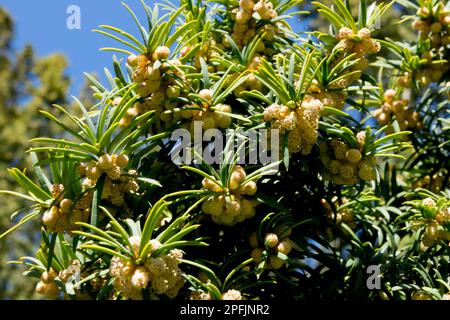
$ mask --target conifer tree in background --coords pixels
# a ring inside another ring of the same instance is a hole
[[[12,46],[14,39],[14,21],[5,9],[0,8],[0,163],[0,189],[19,191],[13,179],[7,174],[7,168],[14,166],[24,169],[30,166],[29,156],[25,153],[30,146],[29,139],[41,135],[47,135],[60,136],[64,132],[51,122],[38,116],[38,109],[50,110],[52,104],[66,104],[70,82],[65,73],[67,66],[66,58],[60,54],[55,54],[40,58],[36,58],[30,45],[25,46],[20,52],[15,51]],[[0,243],[0,299],[13,298],[28,298],[34,295],[34,284],[22,276],[23,270],[6,265],[7,261],[21,255],[33,253],[39,247],[39,223],[31,223],[15,236]],[[2,208],[0,215],[0,228],[4,230],[11,226],[10,214],[27,205],[21,198],[13,198],[0,193],[0,201]]]
[[[150,6],[142,2],[146,23],[141,23],[130,6],[123,4],[137,27],[136,35],[106,24],[95,31],[117,41],[117,46],[102,49],[121,55],[113,58],[113,71],[106,70],[107,84],[87,75],[96,100],[92,103],[76,102],[77,112],[56,104],[41,114],[65,132],[61,137],[52,132],[35,135],[27,152],[32,162],[32,170],[9,169],[9,174],[22,189],[21,193],[2,191],[27,201],[29,207],[19,213],[20,221],[0,235],[0,239],[12,239],[21,228],[33,222],[41,224],[40,247],[34,256],[19,257],[14,263],[26,265],[29,277],[36,279],[36,292],[50,299],[174,299],[213,300],[272,299],[397,300],[446,300],[450,298],[450,214],[449,165],[450,152],[449,97],[450,3],[438,0],[396,1],[403,9],[402,25],[417,35],[411,41],[385,37],[381,18],[392,13],[394,3],[360,1],[356,10],[349,1],[333,0],[331,6],[315,0],[306,7],[322,16],[330,25],[328,30],[295,33],[290,26],[294,17],[308,17],[309,12],[298,12],[300,0],[257,0],[205,1],[181,0],[179,8],[169,4]],[[186,145],[173,137],[179,132],[196,135],[199,124],[204,130],[215,129],[216,139],[205,139],[202,146],[182,150],[197,161],[177,161],[173,155]],[[262,129],[270,131],[269,149],[281,159],[270,163],[241,161],[240,154],[252,155],[251,141],[265,141]],[[228,129],[235,129],[233,137],[239,137],[237,151],[231,139],[222,144],[220,137]],[[52,91],[38,97],[60,97]],[[354,119],[355,109],[363,119]]]

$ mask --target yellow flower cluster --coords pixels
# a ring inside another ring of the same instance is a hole
[[[439,5],[434,7],[431,11],[426,7],[422,7],[418,9],[417,14],[418,18],[412,22],[412,27],[414,30],[418,30],[420,35],[422,39],[430,39],[431,43],[434,48],[446,47],[450,42],[450,11],[446,10],[442,10],[442,6]]]
[[[231,289],[226,292],[222,294],[222,300],[243,300],[243,298],[241,292],[237,290]]]
[[[221,57],[220,51],[222,51],[225,49],[223,45],[217,42],[213,39],[206,41],[202,43],[201,47],[196,53],[194,59],[193,65],[197,70],[201,70],[201,58],[203,58],[207,66],[209,72],[211,73],[219,71],[224,71],[225,68],[221,65],[216,65],[212,63],[212,60]],[[184,57],[190,52],[191,48],[189,47],[184,47],[181,51],[181,56]]]
[[[341,42],[337,45],[339,46],[349,53],[355,53],[358,58],[362,58],[366,56],[364,55],[378,53],[382,47],[379,42],[371,38],[371,33],[369,29],[363,28],[355,34],[352,30],[346,27],[342,27],[336,36],[336,38]],[[360,70],[364,70],[366,68],[359,68]]]
[[[421,86],[424,87],[428,86],[431,82],[439,82],[443,75],[450,67],[449,63],[445,61],[436,62],[432,60],[439,60],[439,57],[435,56],[430,52],[426,52],[421,55],[421,58],[427,61],[425,65],[423,65],[421,69],[415,72],[415,76]]]
[[[432,297],[429,295],[425,293],[420,292],[416,292],[412,294],[411,298],[412,300],[425,301],[432,300]]]
[[[342,89],[348,87],[353,82],[359,79],[362,72],[370,65],[365,55],[377,53],[381,50],[381,46],[379,42],[371,38],[371,33],[369,29],[363,28],[356,33],[354,33],[352,29],[346,27],[342,27],[336,36],[339,41],[336,48],[342,51],[341,53],[336,55],[334,61],[334,65],[340,62],[346,54],[356,54],[355,59],[358,59],[356,63],[350,68],[349,72],[354,71],[358,71],[344,78],[343,78],[332,85],[330,88],[335,89]]]
[[[191,127],[193,131],[194,121],[203,121],[203,131],[211,128],[226,128],[230,126],[232,121],[231,117],[219,112],[229,113],[233,112],[230,106],[225,104],[219,104],[212,107],[213,92],[209,89],[204,89],[199,92],[199,95],[202,100],[202,104],[193,110],[185,110],[182,114],[182,118],[192,118]]]
[[[46,271],[42,273],[41,278],[36,287],[36,293],[43,295],[50,299],[56,299],[60,291],[54,280],[58,275],[56,271],[54,269],[50,269],[48,272]]]
[[[413,73],[408,72],[404,72],[398,77],[397,81],[397,85],[404,88],[410,88],[413,74],[418,83],[421,87],[426,87],[431,83],[440,81],[443,75],[450,67],[449,63],[445,61],[434,61],[440,58],[431,52],[425,52],[421,54],[422,63],[420,69],[414,70],[413,69]],[[425,60],[425,63],[422,62]]]
[[[117,293],[122,295],[126,299],[130,299],[137,300],[142,299],[142,290],[150,286],[152,294],[161,295],[165,295],[171,299],[175,298],[185,282],[182,276],[182,272],[178,266],[183,254],[180,250],[172,249],[169,254],[156,257],[149,257],[142,263],[137,265],[132,261],[125,261],[117,257],[112,258],[110,268],[110,273],[114,278],[113,285]],[[140,238],[135,236],[129,239],[133,247],[136,257],[139,250]],[[153,252],[162,245],[157,241],[151,240]]]
[[[161,121],[156,123],[157,129],[171,125],[181,120],[189,121],[181,126],[193,132],[194,125],[194,121],[202,121],[203,130],[207,130],[213,128],[227,128],[231,125],[232,121],[231,117],[223,113],[231,113],[232,109],[229,105],[223,104],[212,105],[213,92],[209,89],[203,89],[198,93],[203,102],[196,104],[187,104],[183,106],[179,106],[174,102],[170,102],[166,99],[171,98],[179,97],[181,94],[180,88],[176,85],[169,85],[164,92],[154,92],[152,96],[145,99],[141,102],[136,103],[134,107],[130,108],[121,122],[125,119],[127,127],[133,118],[148,111],[155,110]]]
[[[173,114],[179,114],[181,119],[190,120],[181,127],[190,130],[192,135],[194,134],[194,130],[195,122],[202,122],[202,130],[206,130],[214,128],[228,128],[232,122],[232,118],[224,113],[231,113],[232,111],[231,106],[224,104],[218,104],[212,107],[213,92],[209,89],[203,89],[198,93],[203,102],[198,104],[186,105],[178,110]]]
[[[109,201],[112,204],[116,206],[123,206],[125,203],[124,196],[128,193],[132,193],[136,194],[139,189],[139,184],[134,180],[129,177],[122,176],[116,181],[111,181],[110,178],[106,178],[102,191],[102,199]],[[133,174],[136,172],[133,170],[129,170],[128,173]]]
[[[298,120],[298,116],[296,110],[283,105],[273,104],[264,110],[264,121],[271,122],[271,129],[278,129],[282,133],[293,130],[297,126]]]
[[[407,72],[404,72],[399,75],[397,80],[396,83],[399,87],[408,88],[411,86],[411,82],[412,76],[411,78],[411,73]]]
[[[124,169],[128,166],[129,162],[128,156],[124,155],[113,155],[105,154],[99,157],[98,161],[92,161],[89,163],[82,163],[78,168],[79,174],[86,177],[83,181],[83,187],[86,189],[90,188],[95,185],[104,172],[106,176],[102,191],[102,199],[106,200],[116,206],[124,206],[124,195],[127,193],[137,193],[139,186],[136,181],[125,174]],[[136,174],[136,170],[129,170],[127,174]]]
[[[150,111],[156,111],[163,125],[169,125],[181,119],[180,114],[175,111],[177,105],[171,99],[180,97],[182,93],[180,85],[177,81],[185,81],[185,75],[183,71],[177,67],[181,66],[181,61],[176,59],[168,60],[170,53],[170,49],[166,47],[162,46],[157,48],[150,58],[145,55],[130,55],[126,62],[133,68],[132,80],[138,84],[137,92],[143,100],[138,102],[128,110],[120,122],[120,128],[128,127],[133,119],[137,116]],[[121,102],[121,98],[116,98],[113,102],[113,106],[117,105]],[[158,64],[154,63],[158,60]]]
[[[69,266],[65,269],[59,272],[59,277],[62,282],[67,282],[70,278],[76,274],[81,272],[81,263],[79,260],[75,259],[73,260],[72,260]]]
[[[411,297],[412,300],[433,300],[433,297],[428,294],[424,292],[414,292]],[[449,293],[441,295],[443,296],[441,300],[448,301],[446,300],[450,300],[450,293]]]
[[[219,194],[211,197],[202,203],[202,211],[207,214],[211,215],[213,221],[218,224],[222,224],[226,226],[232,226],[247,219],[253,218],[256,212],[255,208],[258,202],[247,199],[243,196],[253,196],[257,190],[256,182],[250,181],[243,183],[246,178],[246,174],[244,170],[241,166],[235,166],[230,178],[228,185],[224,189],[218,181],[205,178],[202,183],[204,188]]]
[[[252,16],[256,13],[264,20],[270,20],[275,18],[279,15],[277,13],[273,8],[273,3],[266,0],[260,0],[256,3],[252,0],[239,0],[239,7],[232,10],[231,15],[232,18],[235,22],[233,29],[232,37],[238,46],[242,47],[252,41],[253,38],[260,32],[265,32],[264,40],[271,41],[279,30],[278,24],[266,24],[261,27],[257,27],[257,20]],[[258,52],[268,51],[262,41],[257,49]],[[225,47],[230,47],[225,37],[223,43]]]
[[[240,291],[232,289],[229,290],[222,294],[221,300],[244,300],[244,299]],[[193,291],[190,296],[190,300],[213,300],[213,298],[210,292],[197,291]]]
[[[78,229],[77,222],[86,222],[89,217],[91,209],[92,193],[85,193],[75,204],[71,199],[65,198],[61,200],[60,198],[64,190],[64,186],[61,184],[53,184],[51,191],[52,195],[55,200],[53,206],[51,206],[49,210],[44,213],[43,218],[43,222],[47,229],[53,232],[59,232],[70,231]]]
[[[351,185],[356,183],[360,180],[369,181],[375,179],[375,169],[376,161],[374,157],[368,158],[363,158],[361,151],[363,145],[360,144],[360,148],[351,148],[343,142],[336,139],[321,143],[319,147],[320,151],[320,158],[326,169],[323,175],[324,180],[330,180],[339,185],[347,184]]]
[[[414,76],[422,87],[428,86],[432,82],[439,82],[443,75],[450,67],[449,63],[445,61],[437,63],[437,60],[447,59],[445,58],[450,42],[450,11],[444,9],[442,3],[439,3],[430,10],[425,2],[425,6],[418,9],[417,14],[418,18],[412,22],[412,28],[418,31],[421,38],[425,41],[429,39],[432,47],[431,51],[422,52],[420,58],[425,61],[419,70],[414,70]],[[405,72],[399,79],[397,83],[403,87],[409,87],[411,83],[412,74]]]
[[[247,78],[245,82],[238,86],[233,92],[236,97],[241,97],[241,93],[244,91],[258,90],[256,91],[263,92],[265,88],[263,84],[254,74],[250,74]],[[247,70],[252,71],[257,71],[261,63],[261,57],[259,54],[255,54],[251,61],[247,66]],[[239,73],[231,74],[227,80],[227,83],[230,84],[234,82],[240,75]]]
[[[418,130],[423,128],[423,124],[418,113],[419,112],[414,111],[408,107],[409,101],[402,99],[396,99],[396,92],[392,89],[388,89],[384,94],[384,102],[382,106],[373,113],[378,123],[382,126],[389,124],[391,120],[394,115],[398,123],[401,130],[412,129]]]
[[[278,253],[283,253],[281,254],[287,255],[291,252],[293,247],[293,243],[288,237],[291,233],[291,229],[285,229],[283,233],[284,238],[280,239],[278,235],[274,233],[269,233],[265,235],[264,241],[264,245],[266,249],[270,251],[269,259],[265,266],[266,269],[279,269],[286,265],[288,262],[278,257]],[[261,262],[264,248],[260,247],[256,233],[252,233],[249,240],[250,245],[253,249],[251,256],[258,265]]]
[[[450,207],[446,207],[439,210],[438,209],[434,200],[430,198],[424,198],[421,205],[430,210],[435,210],[437,211],[433,219],[428,219],[426,228],[421,242],[424,247],[429,247],[441,240],[450,241],[450,232],[443,230],[441,226],[450,222]]]
[[[347,98],[348,94],[346,91],[340,90],[331,91],[325,90],[319,85],[318,81],[314,79],[310,86],[307,90],[308,94],[321,101],[324,107],[331,107],[341,109],[344,107],[346,98]],[[326,114],[323,111],[322,114]]]
[[[136,55],[130,55],[127,59],[127,64],[133,68],[132,79],[138,86],[137,91],[142,98],[148,97],[153,93],[158,91],[162,84],[162,73],[161,67],[164,65],[161,63],[155,64],[156,61],[168,60],[170,53],[170,48],[162,46],[157,48],[150,58],[146,54]]]
[[[192,110],[192,121],[190,125],[190,129],[193,130],[195,121],[201,121],[203,130],[207,130],[213,128],[222,128],[224,129],[230,126],[232,121],[231,117],[225,114],[219,112],[230,113],[232,112],[231,106],[224,104],[219,104],[213,107],[213,111],[211,108],[203,109],[199,110],[199,109]]]
[[[78,169],[79,174],[86,177],[85,182],[84,180],[83,185],[87,186],[91,186],[95,185],[104,172],[111,180],[116,181],[120,178],[123,173],[123,169],[128,166],[129,161],[128,156],[124,155],[113,155],[105,154],[99,157],[98,161],[92,161],[88,163],[81,163]]]
[[[349,226],[353,230],[356,226],[356,222],[353,215],[352,211],[348,208],[342,206],[348,203],[348,199],[344,198],[342,200],[342,205],[338,207],[337,197],[333,197],[331,200],[337,207],[337,213],[335,214],[331,206],[326,199],[321,199],[321,203],[325,210],[327,219],[331,223],[336,223],[336,225],[340,225],[342,222]]]
[[[322,102],[311,95],[306,95],[301,103],[295,104],[293,108],[287,106],[275,104],[268,107],[264,112],[264,121],[271,122],[271,129],[276,129],[280,130],[280,133],[288,132],[288,147],[291,154],[300,152],[304,155],[309,154],[317,140],[318,136],[318,128],[321,112],[323,108]]]
[[[160,122],[156,123],[159,125],[167,126],[180,120],[181,116],[177,108],[177,104],[168,100],[174,98],[182,96],[181,89],[178,85],[174,84],[172,85],[168,85],[166,89],[163,88],[141,101],[136,103],[133,107],[129,108],[120,122],[120,128],[128,127],[133,119],[138,116],[150,111],[155,111],[155,113],[159,118]]]
[[[49,210],[45,212],[43,218],[43,222],[49,231],[54,232],[63,232],[71,229],[70,222],[69,217],[70,219],[70,214],[73,205],[73,201],[69,199],[63,199],[59,205],[53,205]]]
[[[206,301],[213,300],[213,298],[210,292],[196,291],[192,291],[189,297],[190,300],[201,300]]]
[[[416,189],[419,188],[425,188],[435,193],[438,193],[443,189],[444,185],[443,186],[444,180],[444,176],[441,174],[434,174],[431,178],[428,174],[421,179],[417,181],[412,184],[412,188]]]

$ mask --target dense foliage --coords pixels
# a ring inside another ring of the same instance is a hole
[[[182,0],[179,7],[169,4],[149,6],[142,2],[146,23],[142,24],[130,7],[124,5],[138,27],[137,36],[113,26],[103,25],[94,31],[118,41],[118,48],[103,48],[127,56],[124,60],[114,57],[113,72],[106,71],[107,85],[88,75],[97,101],[90,106],[77,101],[80,116],[56,104],[54,113],[42,109],[41,114],[66,132],[62,138],[44,133],[32,139],[31,156],[35,181],[26,172],[12,168],[8,172],[26,192],[3,191],[30,202],[17,224],[2,235],[14,237],[13,231],[32,220],[42,220],[41,245],[34,257],[24,257],[14,262],[28,266],[27,275],[39,279],[35,290],[49,298],[88,299],[198,299],[202,300],[281,299],[448,299],[450,290],[449,267],[450,216],[449,167],[449,93],[450,5],[436,0],[359,3],[356,15],[349,1],[334,0],[332,7],[317,1],[306,6],[330,22],[329,31],[295,32],[290,25],[298,16],[308,18],[309,11],[298,11],[301,0],[232,0],[202,1]],[[383,15],[401,5],[406,14],[399,23],[418,31],[417,39],[410,43],[376,35]],[[185,139],[172,139],[181,130],[196,137],[199,125],[213,135],[183,152],[197,161],[182,163],[173,159]],[[252,144],[256,140],[272,153],[273,162],[251,161]],[[219,132],[238,139],[223,140]]]

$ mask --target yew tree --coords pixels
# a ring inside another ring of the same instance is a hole
[[[14,231],[32,220],[41,222],[41,243],[37,254],[12,261],[27,266],[26,275],[36,279],[36,291],[48,298],[83,299],[149,299],[212,300],[275,299],[308,300],[450,299],[450,216],[449,170],[450,166],[449,93],[450,3],[438,0],[357,2],[333,0],[331,5],[321,2],[306,2],[308,11],[301,10],[300,0],[181,0],[179,5],[168,2],[134,9],[124,4],[131,17],[129,23],[120,22],[124,29],[104,24],[94,31],[117,41],[117,46],[101,49],[114,52],[112,67],[105,70],[106,84],[86,74],[94,91],[95,103],[86,104],[77,101],[78,114],[60,105],[40,113],[65,132],[59,136],[44,133],[33,138],[28,153],[33,164],[26,172],[13,167],[9,172],[24,192],[2,191],[26,200],[30,206],[18,213],[20,221],[0,237],[14,237]],[[313,24],[317,14],[329,24],[327,31],[298,31],[298,20]],[[407,28],[416,37],[408,42],[386,28]],[[395,18],[388,26],[382,24],[384,14]]]

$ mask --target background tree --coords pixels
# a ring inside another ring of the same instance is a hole
[[[7,168],[14,166],[24,169],[30,166],[29,156],[25,152],[30,146],[29,139],[41,135],[51,135],[60,136],[64,133],[51,122],[39,116],[39,109],[50,111],[52,104],[66,104],[70,80],[66,73],[67,60],[62,54],[54,54],[41,58],[35,56],[31,45],[27,45],[20,51],[13,50],[14,34],[14,21],[10,15],[5,9],[0,7],[0,152],[0,190],[18,190],[7,172]],[[6,262],[15,256],[34,253],[39,244],[39,224],[31,223],[14,237],[0,243],[0,299],[11,298],[29,298],[34,295],[33,284],[22,276],[22,270],[10,266],[6,267]],[[5,230],[11,223],[9,214],[23,207],[24,203],[17,198],[0,194],[0,202],[3,208],[0,213],[0,229]],[[90,94],[85,85],[81,99],[88,99]]]

